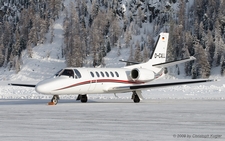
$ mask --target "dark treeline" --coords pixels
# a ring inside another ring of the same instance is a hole
[[[188,57],[189,55],[194,56],[197,58],[194,62],[187,63],[185,69],[186,75],[192,76],[194,78],[206,78],[210,76],[210,72],[213,67],[221,66],[221,72],[217,72],[223,75],[225,63],[224,57],[225,49],[224,43],[225,39],[224,37],[225,15],[224,17],[225,9],[225,5],[224,1],[220,0],[202,0],[192,1],[195,2],[191,5],[185,0],[180,0],[179,5],[179,9],[175,17],[172,12],[170,16],[170,27],[169,32],[171,33],[170,44],[170,55],[171,59],[179,59]]]
[[[67,66],[83,67],[88,57],[93,59],[90,65],[94,67],[99,65],[104,66],[104,56],[114,48],[118,50],[117,55],[120,55],[120,48],[127,48],[127,60],[132,61],[143,62],[147,61],[154,47],[154,38],[162,31],[170,33],[170,37],[168,53],[168,61],[186,58],[191,55],[196,57],[197,60],[185,64],[185,74],[194,78],[208,78],[213,67],[221,67],[221,75],[225,74],[224,46],[225,36],[224,38],[225,14],[225,3],[221,0],[198,0],[194,1],[182,0],[179,1],[175,0],[162,1],[136,0],[125,1],[121,0],[75,0],[70,2],[69,7],[65,8],[63,0],[36,0],[32,1],[26,0],[10,0],[6,1],[0,0],[0,6],[2,7],[0,11],[1,20],[0,31],[0,66],[13,68],[19,71],[20,63],[21,51],[27,49],[28,56],[32,58],[32,48],[37,45],[45,42],[45,34],[51,30],[51,25],[55,19],[59,18],[59,12],[63,12],[64,18],[63,24],[64,30],[64,41],[62,45],[63,50],[62,55],[66,60]],[[177,72],[179,75],[179,67]],[[50,42],[53,41],[52,37]]]
[[[38,44],[44,43],[45,39],[45,35],[48,31],[51,24],[57,17],[58,19],[58,14],[62,7],[61,0],[31,0],[33,1],[27,0],[0,0],[0,5],[1,9],[0,12],[0,66],[12,68],[16,70],[17,73],[20,69],[21,60],[21,54],[22,50],[27,49],[30,58],[32,55],[32,48]]]

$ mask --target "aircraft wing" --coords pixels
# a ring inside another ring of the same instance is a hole
[[[19,81],[18,82],[16,81],[12,82],[8,82],[7,84],[12,86],[16,86],[29,87],[35,87],[36,85],[39,81],[29,81],[25,82],[27,81],[21,81],[23,82]]]
[[[210,82],[214,80],[204,79],[198,79],[196,80],[180,81],[178,80],[170,82],[157,83],[153,82],[155,83],[142,84],[134,85],[126,86],[112,87],[107,89],[108,92],[125,92],[137,90],[146,89],[156,88],[165,87],[174,86],[181,85],[192,84],[199,83]]]

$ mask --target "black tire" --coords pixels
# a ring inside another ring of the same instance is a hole
[[[135,104],[136,103],[139,103],[140,101],[140,97],[139,99],[138,95],[135,95],[133,100]]]
[[[88,100],[87,95],[81,95],[81,101],[82,103],[86,103]]]

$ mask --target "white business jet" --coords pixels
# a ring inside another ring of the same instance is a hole
[[[10,83],[10,85],[19,86],[35,87],[35,90],[39,93],[47,95],[53,95],[53,97],[49,103],[49,104],[53,105],[57,104],[59,99],[59,95],[78,94],[77,100],[79,100],[84,103],[88,100],[87,94],[96,94],[117,93],[132,92],[132,98],[135,103],[138,103],[143,98],[141,92],[142,89],[162,87],[177,85],[189,84],[205,82],[210,81],[206,79],[194,80],[166,83],[152,83],[152,81],[160,77],[164,72],[164,68],[169,66],[190,61],[196,59],[193,57],[178,61],[166,62],[166,57],[169,33],[161,33],[158,38],[155,49],[148,62],[133,65],[120,68],[74,68],[70,67],[60,70],[54,77],[44,80],[40,82],[35,85],[27,84],[20,84]]]

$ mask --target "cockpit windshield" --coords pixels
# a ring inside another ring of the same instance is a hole
[[[74,78],[74,71],[71,69],[64,69],[60,74],[59,76],[63,76],[61,75],[68,76]]]
[[[68,76],[72,78],[79,79],[77,78],[81,78],[81,73],[76,69],[66,69],[58,71],[55,75],[56,77],[63,76]]]

